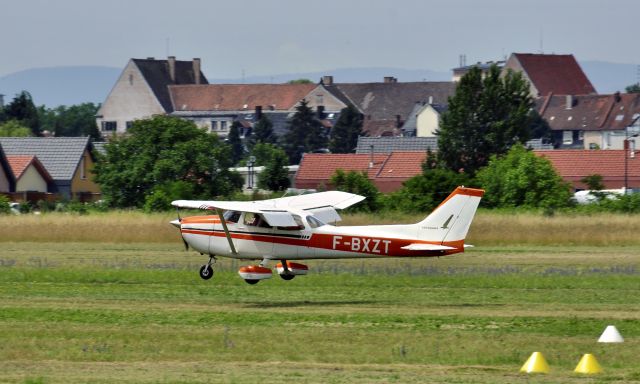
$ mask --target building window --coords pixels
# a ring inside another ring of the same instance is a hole
[[[220,121],[220,131],[226,131],[227,129],[227,123],[229,122],[225,121]]]
[[[218,128],[218,122],[214,120],[212,120],[211,123],[211,131],[216,131]]]
[[[134,78],[133,74],[129,74],[129,84],[132,85],[133,85]]]
[[[117,129],[117,122],[115,121],[104,121],[100,124],[102,124],[102,131],[116,131]]]
[[[134,122],[130,121],[127,121],[126,124],[126,130],[128,130],[132,127],[132,123]]]
[[[322,105],[324,104],[323,99],[323,95],[321,94],[317,94],[316,97],[316,104],[318,105]]]
[[[572,144],[573,142],[573,131],[568,130],[564,130],[566,131],[563,131],[563,144],[568,145]]]

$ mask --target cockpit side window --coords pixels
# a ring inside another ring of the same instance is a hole
[[[236,223],[239,221],[241,213],[237,211],[226,211],[223,216],[225,220],[225,221],[229,222]]]
[[[277,229],[282,230],[301,230],[305,228],[304,224],[301,217],[298,215],[292,215],[293,220],[294,220],[297,225],[296,226],[278,227],[277,228]]]

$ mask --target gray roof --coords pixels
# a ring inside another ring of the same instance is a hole
[[[132,59],[135,64],[139,69],[160,103],[167,112],[171,112],[173,108],[168,88],[168,85],[195,84],[195,77],[192,61],[175,61],[175,81],[172,81],[169,72],[169,67],[168,60],[144,59]],[[201,70],[200,73],[200,84],[209,84]]]
[[[418,152],[426,152],[428,148],[433,151],[437,151],[437,137],[359,137],[356,149],[356,154],[363,154],[371,152],[371,146],[373,146],[373,153],[387,153],[399,151]]]
[[[395,82],[393,83],[338,83],[324,87],[337,97],[341,92],[349,100],[353,102],[360,111],[367,116],[371,116],[371,120],[394,120],[396,115],[400,115],[402,119],[406,120],[417,102],[447,105],[449,97],[454,95],[457,83],[451,82]]]
[[[49,173],[53,180],[71,180],[84,153],[90,144],[89,137],[47,137],[43,138],[37,137],[0,137],[0,143],[6,155],[10,156],[15,155],[35,155]]]

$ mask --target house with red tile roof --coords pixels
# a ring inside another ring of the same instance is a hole
[[[554,148],[567,149],[622,149],[626,138],[640,132],[640,94],[622,94],[618,93],[605,95],[550,95],[540,98],[537,102],[539,114],[544,118],[552,129]]]
[[[512,70],[516,72],[521,72],[526,80],[530,83],[530,94],[534,97],[545,96],[551,93],[558,95],[585,95],[597,93],[594,87],[575,59],[573,55],[569,54],[555,55],[557,54],[546,54],[512,53],[503,67],[503,71]]]
[[[199,126],[222,137],[226,137],[233,122],[238,120],[246,131],[240,133],[248,133],[257,120],[263,115],[269,118],[273,125],[274,133],[278,136],[282,136],[286,131],[288,119],[295,113],[295,109],[303,99],[307,101],[309,107],[315,110],[324,126],[330,128],[336,120],[339,113],[346,105],[331,93],[321,84],[211,84],[209,85],[172,85],[168,87],[173,106],[172,116],[176,116],[193,121]]]
[[[41,192],[45,193],[50,192],[50,186],[53,182],[52,178],[45,168],[35,155],[11,155],[6,157],[16,181],[15,189],[11,192]]]
[[[330,180],[331,176],[339,169],[346,172],[350,171],[365,172],[367,176],[376,186],[380,192],[386,193],[395,191],[401,188],[403,183],[410,178],[422,173],[421,166],[426,156],[426,152],[390,152],[392,153],[352,154],[304,154],[295,179],[295,187],[302,189],[318,189],[324,187],[331,189]]]
[[[625,186],[625,167],[627,179],[627,188],[640,188],[640,153],[635,153],[635,151],[613,150],[549,150],[547,151],[535,151],[536,155],[545,157],[549,160],[562,178],[573,185],[574,189],[579,190],[588,188],[580,179],[595,174],[602,176],[605,189],[618,189]],[[625,154],[626,156],[626,168],[625,165]]]

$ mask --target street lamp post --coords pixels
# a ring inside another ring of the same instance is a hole
[[[628,157],[635,158],[635,137],[639,137],[640,133],[636,133],[632,135],[629,135],[629,131],[630,125],[625,128],[625,138],[623,143],[624,167],[624,194],[627,195],[628,185]],[[630,145],[630,142],[633,137],[634,147],[633,150]],[[637,118],[632,122],[632,127],[635,123],[639,119]]]

